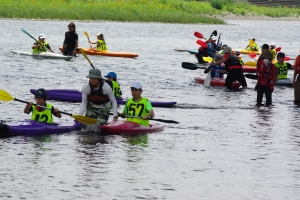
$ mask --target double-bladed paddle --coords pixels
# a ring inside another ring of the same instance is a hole
[[[204,69],[209,69],[206,67],[202,67],[195,65],[197,64],[186,62],[182,62],[182,68],[191,70]]]
[[[90,41],[88,33],[85,31],[84,30],[84,34],[85,34],[87,38],[89,43],[90,43]],[[92,49],[92,45],[90,44],[91,49]]]
[[[80,50],[82,54],[90,64],[93,69],[94,69],[94,67],[92,63],[89,59],[86,54],[82,48],[80,48]]]
[[[170,120],[161,119],[153,118],[149,118],[146,120],[160,121],[158,122],[169,123],[179,124],[179,123],[178,121]],[[142,117],[137,116],[133,116],[122,114],[117,114],[122,117],[133,118],[137,118],[142,119]]]
[[[38,43],[42,44],[42,43],[35,39],[33,36],[23,29],[21,29],[22,31],[23,32],[27,35],[33,39]],[[50,49],[47,44],[46,48],[50,50]]]
[[[59,111],[60,113],[68,115],[74,117],[75,119],[76,120],[84,124],[94,124],[98,121],[96,119],[87,117],[85,116],[73,114],[68,113],[61,111]],[[4,90],[0,90],[0,100],[3,101],[7,101],[5,102],[12,101],[18,101],[27,104],[28,102],[12,97],[9,93]],[[49,109],[49,110],[51,109],[43,106],[32,104],[39,107]]]

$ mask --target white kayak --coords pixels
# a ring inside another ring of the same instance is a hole
[[[69,60],[73,58],[73,56],[67,56],[60,54],[58,54],[50,52],[34,53],[28,52],[24,52],[20,51],[10,50],[10,51],[19,55],[26,55],[39,58],[54,59],[60,59]]]

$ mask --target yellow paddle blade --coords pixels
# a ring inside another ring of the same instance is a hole
[[[72,114],[72,115],[75,119],[76,120],[84,124],[95,124],[97,121],[97,119],[92,118],[80,115]]]
[[[85,34],[88,39],[89,37],[89,36],[87,32],[85,30],[84,33]]]
[[[0,90],[0,100],[3,101],[11,101],[15,99],[16,98],[12,97],[9,93],[4,90]]]
[[[256,62],[254,61],[248,61],[244,63],[246,66],[256,66]]]
[[[213,59],[210,57],[203,57],[203,60],[207,62],[211,63]]]
[[[93,68],[93,66],[92,62],[91,62],[82,48],[80,48],[80,50],[82,54],[90,64],[92,66]]]

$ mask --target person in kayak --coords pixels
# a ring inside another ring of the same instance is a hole
[[[271,43],[273,44],[269,45],[270,49],[269,49],[272,54],[272,60],[275,60],[277,52],[276,49],[276,44],[275,43]]]
[[[283,52],[279,52],[277,55],[277,63],[276,61],[275,65],[277,69],[277,79],[276,77],[277,81],[279,79],[287,79],[288,77],[288,70],[291,69],[292,69],[292,65],[289,63],[284,62],[285,54]],[[273,57],[273,54],[272,55]]]
[[[63,55],[70,56],[76,56],[76,52],[78,45],[78,34],[76,32],[76,27],[74,23],[72,21],[68,26],[69,32],[68,30],[65,34],[65,37],[62,48],[61,53],[62,51]]]
[[[140,117],[138,118],[133,118],[127,117],[125,121],[129,121],[137,123],[144,126],[149,126],[149,119],[151,119],[154,117],[154,113],[151,102],[146,98],[142,97],[141,95],[143,91],[142,89],[142,85],[138,82],[134,82],[131,86],[131,93],[133,97],[128,100],[127,101],[124,107],[123,112],[119,115],[123,118],[125,118],[124,114],[125,115],[127,115],[135,117]]]
[[[113,83],[112,84],[113,88],[112,86],[113,93],[116,99],[117,98],[122,98],[122,93],[119,83],[117,81],[117,74],[114,72],[110,72],[105,76],[103,76]]]
[[[97,119],[98,125],[105,124],[107,123],[110,113],[110,108],[112,103],[113,113],[113,117],[114,115],[113,121],[117,121],[118,117],[117,108],[117,104],[116,100],[112,91],[112,86],[110,81],[105,81],[101,75],[101,71],[98,69],[91,69],[87,78],[89,78],[89,82],[84,84],[81,91],[82,93],[82,102],[81,102],[79,114],[83,115],[85,111],[85,116]]]
[[[277,73],[277,71],[275,66],[272,62],[272,54],[269,50],[268,52],[264,53],[263,58],[264,63],[258,72],[257,86],[257,106],[261,106],[263,96],[265,93],[266,99],[266,106],[268,106],[272,104],[272,93],[274,89],[274,85],[276,81]]]
[[[61,113],[59,113],[59,109],[58,108],[54,108],[50,103],[46,103],[47,95],[47,93],[45,89],[41,88],[37,90],[36,91],[34,97],[35,97],[36,105],[33,105],[33,102],[28,102],[24,109],[24,113],[26,113],[28,114],[32,112],[31,120],[36,120],[34,121],[49,123],[53,123],[53,119],[52,115],[57,116],[55,117],[61,118]],[[48,109],[40,107],[39,106],[47,107]]]
[[[294,93],[294,103],[299,104],[300,104],[300,55],[298,55],[295,60],[294,67],[293,83]]]
[[[227,76],[225,81],[225,85],[227,89],[232,90],[232,83],[237,80],[243,87],[245,90],[247,87],[247,83],[245,78],[243,74],[242,67],[238,58],[234,55],[232,55],[232,49],[231,47],[227,47],[222,51],[224,51],[224,55],[221,60],[215,61],[214,61],[210,64],[222,65],[220,64],[224,62],[225,66],[225,72],[223,73],[227,73]]]
[[[202,47],[201,46],[198,50],[198,53],[195,54],[197,58],[199,64],[200,63],[205,63],[205,60],[204,62],[203,57],[205,57],[210,56],[208,57],[214,58],[214,55],[217,50],[217,46],[216,43],[217,37],[212,35],[210,39],[206,41],[207,47],[208,48]]]
[[[258,46],[255,42],[255,38],[253,37],[252,36],[249,40],[249,43],[245,49],[251,51],[258,51]]]
[[[90,42],[90,44],[97,44],[96,48],[94,48],[98,51],[107,51],[108,49],[107,50],[107,45],[106,45],[104,37],[102,33],[98,33],[97,35],[96,33],[97,38],[97,42]]]
[[[214,65],[210,65],[204,72],[206,75],[210,70],[211,72],[211,78],[223,78],[224,70],[224,68],[221,63],[220,65],[215,64]],[[216,62],[221,59],[222,59],[223,56],[220,54],[216,54],[215,59]]]
[[[227,44],[223,44],[221,49],[222,50],[218,51],[219,54],[224,55],[224,51],[223,53],[224,48],[228,46]]]
[[[235,50],[234,52],[235,56],[237,56],[239,60],[241,65],[244,66],[244,62],[241,56],[240,55],[240,51],[239,50]]]
[[[50,46],[49,43],[48,44],[45,40],[45,36],[44,34],[41,34],[40,33],[39,38],[38,42],[35,42],[32,47],[32,53],[39,53],[46,52],[48,48],[52,53],[55,53]]]

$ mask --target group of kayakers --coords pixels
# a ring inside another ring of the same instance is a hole
[[[196,56],[199,63],[205,63],[203,57],[211,55],[214,59],[204,73],[210,72],[212,78],[223,78],[223,74],[227,74],[225,81],[225,87],[230,90],[232,90],[232,83],[237,81],[241,84],[243,88],[247,89],[247,83],[242,70],[244,64],[239,51],[232,51],[232,48],[225,44],[219,50],[216,41],[216,36],[212,36],[208,41],[207,39],[208,48],[204,48],[200,47]],[[285,56],[284,52],[277,52],[275,43],[269,44],[263,44],[261,48],[261,52],[256,64],[257,73],[257,81],[255,89],[257,92],[257,105],[260,106],[262,102],[263,95],[265,94],[266,98],[266,104],[267,106],[272,104],[272,94],[276,80],[282,79],[286,79],[288,74],[288,70],[292,69],[292,65],[288,63],[284,62]],[[300,76],[296,76],[300,73],[300,58],[298,56],[294,65],[295,67],[294,71],[293,86],[295,89],[295,102],[300,103]],[[259,52],[258,46],[255,42],[255,38],[249,38],[249,43],[246,50]]]
[[[76,31],[76,28],[75,23],[71,22],[68,26],[69,30],[65,33],[65,37],[61,51],[63,55],[70,56],[75,56],[76,54],[77,49],[78,45],[78,35]],[[32,49],[32,53],[37,53],[46,52],[48,48],[52,53],[55,53],[48,43],[45,40],[45,35],[41,33],[38,38],[38,41],[33,44]],[[100,51],[107,51],[107,47],[105,41],[103,33],[99,33],[95,35],[97,36],[97,42],[91,42],[89,41],[90,44],[96,44],[95,50]]]

